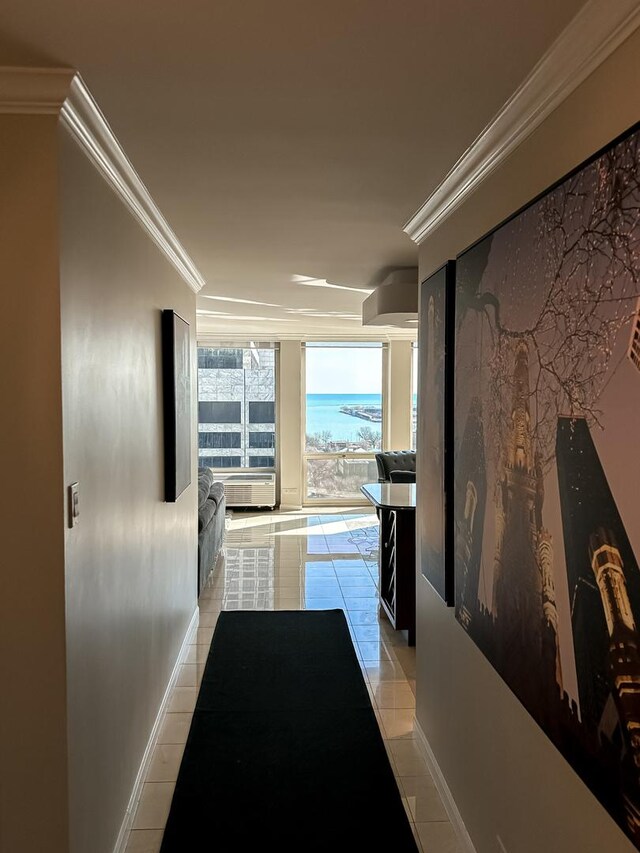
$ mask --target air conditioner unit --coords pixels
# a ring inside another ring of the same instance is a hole
[[[274,508],[276,501],[276,490],[275,473],[245,473],[219,474],[215,473],[215,479],[223,484],[227,507],[259,507],[264,506]]]

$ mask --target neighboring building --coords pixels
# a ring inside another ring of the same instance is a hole
[[[198,450],[200,466],[216,468],[273,468],[275,464],[275,388],[275,349],[266,347],[242,347],[228,348],[198,347]]]

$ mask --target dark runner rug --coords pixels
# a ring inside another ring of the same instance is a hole
[[[416,853],[417,849],[391,768],[342,610],[286,612],[222,612],[216,627],[165,830],[161,853],[181,853],[273,850],[280,851],[343,851],[388,850],[394,853]]]

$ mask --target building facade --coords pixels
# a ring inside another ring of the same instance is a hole
[[[198,347],[198,453],[200,466],[222,469],[231,468],[274,468],[276,447],[276,350],[268,347]]]

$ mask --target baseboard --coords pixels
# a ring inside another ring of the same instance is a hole
[[[168,706],[170,696],[178,676],[180,667],[187,654],[188,647],[193,634],[197,627],[199,610],[196,608],[191,619],[157,713],[138,771],[120,830],[112,853],[124,853],[132,826],[136,808],[142,792],[142,787],[148,771],[152,756],[153,750],[161,724]]]
[[[476,853],[472,840],[467,830],[454,798],[425,734],[417,720],[415,722],[416,742],[423,755],[451,822],[457,835],[460,846],[463,853]]]

